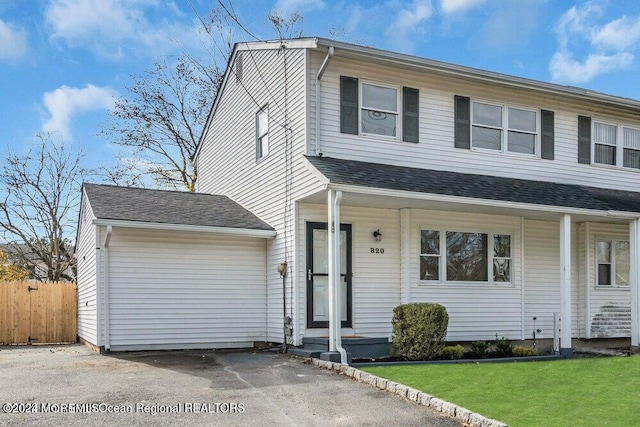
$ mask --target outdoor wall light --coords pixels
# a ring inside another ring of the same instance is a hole
[[[379,229],[378,229],[373,232],[373,236],[376,242],[380,242],[382,238],[382,234]]]

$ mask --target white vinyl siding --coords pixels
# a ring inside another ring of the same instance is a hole
[[[525,337],[531,339],[534,328],[542,330],[536,334],[537,338],[553,338],[554,313],[560,313],[560,267],[559,222],[525,220],[524,227],[525,264],[524,271],[525,277],[524,300]]]
[[[109,249],[109,312],[110,342],[112,350],[248,347],[255,342],[266,341],[265,240],[233,236],[114,228]]]
[[[417,72],[367,63],[354,59],[335,56],[323,77],[321,125],[322,149],[325,156],[411,167],[494,175],[508,177],[637,191],[635,170],[628,168],[596,168],[578,163],[578,115],[587,113],[593,109],[593,105],[559,95],[547,93],[540,94],[511,87],[507,88],[494,84],[474,82],[423,72]],[[454,98],[456,94],[482,100],[491,100],[502,105],[514,105],[535,111],[542,109],[554,111],[555,141],[554,160],[550,161],[530,156],[505,155],[488,150],[463,150],[454,148]],[[390,144],[377,139],[340,133],[340,102],[339,83],[340,75],[356,76],[361,79],[370,79],[387,82],[391,85],[416,87],[419,91],[421,113],[419,119],[420,144]],[[610,106],[598,105],[599,116],[609,121],[618,119],[628,127],[640,129],[640,118],[633,112],[615,110]],[[325,56],[312,53],[310,77],[314,75]],[[313,80],[309,80],[309,90],[314,90]]]
[[[83,198],[79,228],[78,245],[76,256],[77,258],[77,281],[78,303],[78,336],[92,344],[99,345],[98,340],[98,328],[97,287],[96,226],[92,224],[92,220],[95,219],[89,203],[85,195]]]
[[[321,186],[316,177],[306,169],[304,157],[307,146],[307,128],[311,126],[304,115],[313,104],[308,98],[306,83],[307,71],[307,60],[306,51],[301,49],[290,49],[285,51],[271,50],[243,51],[242,85],[235,83],[235,77],[226,79],[215,113],[203,135],[203,141],[198,160],[199,167],[198,192],[226,195],[272,226],[277,232],[276,238],[267,242],[267,291],[266,302],[268,317],[268,342],[283,342],[283,281],[276,269],[278,264],[287,261],[291,272],[297,263],[293,243],[297,230],[294,222],[295,200],[317,190]],[[255,158],[255,115],[258,105],[263,105],[269,102],[270,125],[269,132],[269,156],[256,163]],[[287,313],[293,317],[293,275],[286,278]],[[285,121],[285,81],[287,90],[288,136],[281,126]],[[287,80],[282,78],[284,71],[284,54],[286,54]],[[286,194],[287,182],[288,171],[291,192]]]

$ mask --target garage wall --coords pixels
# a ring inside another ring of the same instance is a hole
[[[96,237],[96,226],[91,223],[94,218],[88,199],[85,194],[82,201],[81,214],[77,242],[77,248],[76,252],[77,262],[78,319],[78,336],[82,339],[94,345],[98,345],[97,320],[98,315],[97,304],[97,276],[96,272],[97,266],[96,248],[98,244]]]
[[[266,341],[266,241],[262,239],[195,233],[114,228],[109,250],[110,342],[112,350],[166,349],[247,347],[258,341]]]

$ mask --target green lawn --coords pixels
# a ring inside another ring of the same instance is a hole
[[[506,363],[415,365],[372,367],[362,368],[368,372],[410,386],[488,417],[502,421],[512,426],[640,426],[640,357],[609,357],[605,358],[581,358],[568,360]]]

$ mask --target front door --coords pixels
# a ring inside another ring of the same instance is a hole
[[[307,328],[328,328],[329,313],[328,284],[328,236],[327,223],[307,223]],[[340,224],[340,251],[341,255],[340,270],[341,313],[342,327],[351,327],[351,301],[352,297],[351,272],[351,224]]]

